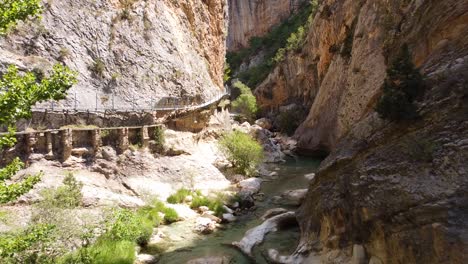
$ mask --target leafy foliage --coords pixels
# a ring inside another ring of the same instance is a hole
[[[252,92],[250,88],[239,81],[238,81],[234,83],[234,87],[240,90],[240,94],[237,99],[235,99],[232,103],[232,107],[233,111],[234,111],[241,114],[246,118],[250,120],[254,119],[258,110],[256,99]]]
[[[258,164],[263,160],[264,154],[262,146],[254,139],[250,135],[243,133],[239,131],[234,131],[224,136],[220,141],[220,145],[221,147],[227,155],[228,160],[235,166],[240,173],[244,173],[247,175],[251,175],[255,169]]]
[[[178,189],[176,193],[171,195],[167,198],[167,202],[173,204],[183,203],[185,201],[186,197],[192,194],[192,191],[184,188]]]
[[[76,180],[72,173],[68,173],[64,179],[63,182],[64,185],[57,188],[58,189],[45,190],[42,194],[45,199],[41,202],[43,207],[54,207],[64,209],[69,209],[74,208],[80,205],[82,199],[82,195],[81,191],[83,184]]]
[[[106,233],[102,236],[106,239],[117,241],[121,240],[138,242],[140,244],[146,244],[149,239],[151,235],[154,224],[150,219],[141,214],[138,214],[131,210],[127,209],[121,209],[115,210],[112,214],[111,219],[106,226]]]
[[[156,126],[158,127],[155,127],[154,134],[155,146],[158,152],[163,152],[165,147],[165,135],[164,131],[165,131],[164,127],[160,126]]]
[[[35,104],[39,102],[51,99],[58,100],[65,98],[66,92],[76,81],[76,74],[60,64],[54,66],[52,74],[47,78],[43,78],[39,82],[34,74],[30,72],[20,75],[17,67],[11,65],[7,71],[0,79],[0,124],[5,125],[9,127],[9,134],[0,137],[0,148],[10,147],[16,142],[13,125],[16,120],[23,118],[29,118],[31,114],[31,107]],[[15,159],[12,164],[8,165],[0,171],[0,203],[5,203],[16,199],[23,194],[29,191],[40,179],[40,175],[31,176],[18,183],[6,184],[4,180],[9,179],[21,169],[23,165],[19,159]]]
[[[17,66],[10,66],[7,71],[0,80],[0,123],[9,125],[21,118],[29,118],[31,114],[31,107],[37,103],[48,100],[60,100],[65,98],[67,90],[76,82],[76,74],[61,64],[56,64],[53,68],[51,75],[47,78],[43,78],[40,82],[37,82],[36,76],[30,72],[20,75]]]
[[[136,258],[135,253],[135,247],[134,243],[130,241],[126,241],[100,240],[99,242],[91,246],[82,248],[75,252],[67,255],[59,259],[56,263],[63,264],[107,264],[111,263],[122,264],[133,264]]]
[[[224,202],[224,201],[223,197],[219,196],[215,198],[210,198],[205,196],[199,195],[200,196],[195,196],[191,204],[191,208],[193,209],[197,209],[202,206],[206,206],[212,211],[213,211],[216,216],[220,217],[224,212],[225,214],[225,209],[223,208]]]
[[[307,113],[305,109],[297,108],[293,109],[291,109],[284,111],[282,111],[279,115],[277,119],[278,127],[280,131],[287,134],[288,135],[292,135],[303,121],[306,117]]]
[[[33,225],[26,229],[19,232],[8,233],[0,235],[0,261],[3,263],[26,263],[26,260],[30,258],[32,253],[27,251],[33,250],[39,244],[47,241],[50,239],[50,235],[55,226],[42,223],[41,225]]]
[[[387,77],[384,82],[383,87],[383,94],[376,106],[376,110],[382,118],[394,121],[413,119],[413,118],[417,117],[417,110],[414,101],[424,93],[424,89],[423,78],[412,62],[410,53],[407,45],[403,45],[402,49],[391,65],[387,70]]]
[[[33,17],[37,16],[42,12],[42,8],[40,4],[41,0],[2,0],[0,7],[0,35],[5,34],[8,30],[16,25],[18,21],[25,20],[29,17]]]

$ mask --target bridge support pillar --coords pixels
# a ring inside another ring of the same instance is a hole
[[[129,147],[128,130],[128,128],[120,128],[118,132],[118,153],[121,154],[126,151]]]
[[[94,129],[96,130],[92,130],[91,134],[92,138],[92,142],[93,152],[95,156],[96,154],[101,146],[102,146],[101,131],[101,129]]]
[[[150,136],[149,138],[148,128],[147,126],[143,126],[141,129],[140,134],[141,132],[141,143],[143,148],[147,148],[149,146]]]
[[[72,129],[65,129],[60,131],[61,137],[62,148],[61,153],[62,154],[61,157],[62,162],[66,161],[71,156],[73,145],[73,136]]]
[[[34,133],[29,133],[24,136],[25,150],[26,160],[29,160],[30,155],[33,153],[34,149],[34,147],[37,141],[36,134]]]
[[[54,158],[53,147],[53,140],[52,133],[50,132],[45,132],[46,142],[46,153],[45,158],[48,159],[52,159]]]

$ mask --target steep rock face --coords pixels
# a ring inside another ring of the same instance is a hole
[[[468,109],[466,105],[468,70],[468,2],[455,0],[441,1],[424,0],[420,1],[340,1],[330,0],[323,2],[307,37],[307,42],[301,54],[291,54],[260,87],[256,95],[263,98],[262,93],[272,93],[270,105],[280,104],[302,92],[313,102],[308,118],[296,132],[301,148],[314,151],[321,150],[332,151],[310,184],[308,195],[299,212],[302,236],[297,254],[320,250],[327,258],[336,250],[349,251],[353,244],[364,245],[367,260],[385,263],[464,263],[468,256],[468,166],[466,162],[468,155]],[[387,58],[391,58],[403,43],[408,43],[412,52],[413,60],[427,79],[427,90],[423,99],[417,104],[421,118],[410,122],[387,122],[379,118],[373,109],[381,93],[381,86],[386,76]],[[310,79],[307,85],[291,89],[290,83]],[[287,69],[296,62],[303,75]]]
[[[252,37],[265,35],[271,28],[290,16],[293,11],[302,3],[307,0],[229,0],[229,30],[227,40],[227,47],[228,51],[234,51],[248,46],[249,41]]]
[[[79,73],[79,82],[70,92],[69,105],[74,104],[75,92],[80,108],[94,108],[97,99],[99,107],[110,106],[113,94],[116,107],[131,107],[133,102],[136,106],[147,107],[159,97],[170,96],[178,97],[183,96],[205,99],[210,98],[222,89],[222,75],[224,62],[227,8],[226,0],[193,0],[185,1],[151,0],[147,1],[135,0],[102,0],[94,1],[73,0],[69,1],[44,1],[44,12],[42,20],[36,23],[24,23],[6,37],[0,40],[0,64],[3,71],[8,64],[15,64],[22,68],[31,69],[46,69],[60,60]]]

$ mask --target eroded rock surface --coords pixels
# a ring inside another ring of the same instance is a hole
[[[68,1],[46,1],[43,17],[40,22],[22,24],[5,38],[0,39],[0,69],[4,69],[10,64],[15,64],[24,69],[46,70],[57,62],[63,62],[72,69],[78,71],[79,83],[70,90],[69,100],[63,104],[74,106],[75,92],[79,108],[94,109],[97,97],[99,107],[106,106],[110,109],[114,100],[116,108],[148,107],[156,101],[156,97],[170,96],[177,97],[185,96],[202,99],[210,98],[223,89],[222,77],[224,62],[227,15],[227,4],[225,0],[200,0],[178,1],[162,0],[141,1],[99,0],[95,1],[72,0]]]

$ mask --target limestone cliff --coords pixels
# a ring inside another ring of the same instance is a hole
[[[227,39],[227,47],[228,51],[235,51],[241,48],[247,47],[251,38],[253,37],[265,35],[271,28],[289,17],[293,11],[297,9],[305,0],[229,0],[229,31]]]
[[[222,89],[222,73],[224,64],[227,6],[225,0],[197,0],[181,1],[159,0],[103,0],[93,1],[71,0],[69,1],[43,1],[44,11],[41,22],[24,23],[6,37],[0,40],[0,70],[11,64],[15,64],[22,68],[41,71],[60,61],[79,73],[79,83],[71,90],[68,104],[72,104],[75,92],[80,108],[94,108],[97,93],[100,106],[110,106],[111,96],[115,96],[116,107],[130,107],[134,101],[137,106],[148,107],[152,100],[165,96],[186,96],[207,99]]]
[[[468,109],[466,105],[468,69],[468,2],[455,0],[440,1],[424,0],[414,1],[324,0],[307,36],[307,40],[300,54],[290,54],[257,89],[256,94],[263,107],[272,108],[296,101],[312,105],[308,117],[296,132],[300,148],[313,152],[321,151],[330,152],[310,186],[308,196],[300,210],[299,219],[303,235],[297,254],[319,251],[323,254],[322,262],[331,264],[339,252],[352,256],[352,245],[362,245],[364,250],[360,263],[459,263],[466,261],[468,252],[468,169],[466,161],[468,157]],[[426,79],[427,89],[425,96],[417,105],[421,118],[410,122],[390,122],[381,120],[374,111],[386,73],[388,62],[403,43],[407,43],[412,51],[412,59]]]

